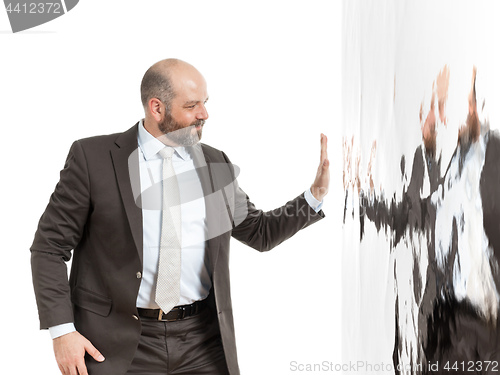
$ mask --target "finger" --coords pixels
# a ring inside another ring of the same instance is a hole
[[[324,139],[324,159],[325,161],[328,160],[327,145],[327,138],[325,134]]]
[[[317,176],[318,178],[324,175],[325,175],[326,172],[328,172],[329,166],[329,161],[330,160],[326,159],[318,166]]]
[[[85,346],[85,350],[89,353],[89,355],[93,357],[96,361],[101,362],[105,360],[104,356],[89,342],[88,340]]]
[[[64,367],[58,363],[59,370],[61,371],[61,374],[66,375],[67,375],[67,373]]]
[[[88,375],[88,372],[86,367],[84,361],[83,361],[77,365],[78,373],[80,375]]]
[[[71,375],[78,375],[78,371],[76,367],[73,365],[72,365],[68,368],[69,370],[68,374]]]
[[[62,374],[65,375],[72,375],[73,373],[71,371],[72,365],[68,365],[68,364],[63,365],[58,363],[59,369],[60,369]]]
[[[320,138],[321,146],[321,151],[320,158],[320,162],[323,163],[326,158],[327,160],[327,139],[326,135],[322,134],[321,135],[321,140]]]

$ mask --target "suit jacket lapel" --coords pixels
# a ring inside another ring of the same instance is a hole
[[[143,258],[143,234],[142,211],[140,203],[140,182],[137,135],[138,135],[138,123],[129,130],[119,135],[115,142],[117,147],[111,150],[111,154],[120,193],[132,234],[139,256],[142,266]]]
[[[219,211],[215,205],[213,199],[206,199],[209,197],[215,192],[215,185],[210,170],[210,165],[212,161],[204,144],[198,144],[202,147],[193,146],[193,156],[195,167],[201,183],[205,199],[205,203],[207,228],[207,233],[209,237],[207,241],[207,249],[213,270],[215,270],[215,265],[217,261],[220,245],[220,230],[217,228],[220,226],[220,222],[216,216]]]

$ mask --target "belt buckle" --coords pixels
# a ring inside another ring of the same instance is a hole
[[[186,315],[186,307],[184,306],[179,306],[174,308],[175,309],[177,309],[177,317],[173,319],[165,319],[165,321],[174,321],[183,319]],[[158,319],[159,321],[163,320],[163,316],[167,314],[165,313],[161,308],[159,312]]]
[[[165,319],[165,321],[170,322],[171,322],[183,319],[185,316],[185,307],[183,306],[177,306],[179,307],[174,307],[174,309],[170,311],[176,310],[177,314],[177,315],[175,318],[171,319]],[[165,312],[164,314],[166,315]]]
[[[186,314],[186,307],[184,306],[180,306],[178,307],[179,313],[177,319],[178,320],[184,319],[184,318]]]

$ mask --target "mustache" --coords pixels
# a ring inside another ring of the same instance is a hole
[[[192,126],[204,126],[205,122],[205,120],[203,119],[199,119],[192,123]]]

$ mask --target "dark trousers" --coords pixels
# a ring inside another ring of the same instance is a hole
[[[200,314],[180,320],[170,322],[141,318],[142,328],[140,341],[134,358],[127,375],[210,375],[229,375],[224,354],[217,318],[210,308],[205,308]]]

